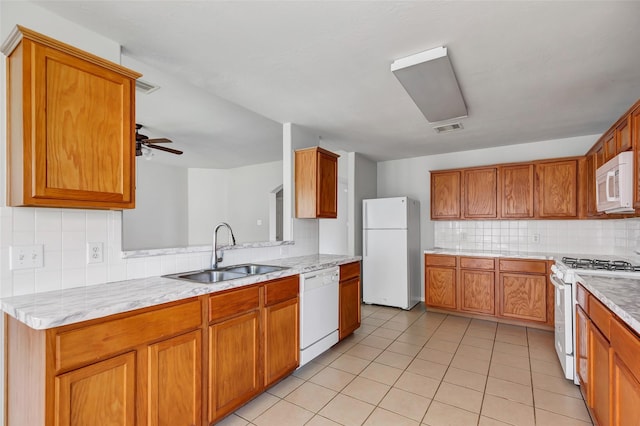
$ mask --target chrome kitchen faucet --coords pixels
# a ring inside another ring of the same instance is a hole
[[[212,252],[211,265],[211,269],[216,269],[218,266],[218,262],[223,262],[223,249],[220,250],[220,255],[218,258],[217,251],[217,234],[218,230],[222,227],[226,227],[228,229],[230,237],[230,241],[228,241],[228,246],[232,245],[236,245],[235,237],[231,228],[229,224],[224,222],[220,222],[215,228],[213,234]]]

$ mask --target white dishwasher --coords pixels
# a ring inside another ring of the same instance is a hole
[[[300,314],[301,329],[300,344],[300,366],[304,365],[338,342],[338,330],[339,314],[338,310],[339,300],[339,267],[333,267],[306,273],[300,275],[300,297],[301,301]]]

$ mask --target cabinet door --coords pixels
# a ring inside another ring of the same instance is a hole
[[[268,386],[294,370],[299,364],[299,354],[300,350],[299,339],[299,301],[297,297],[264,308],[264,384]]]
[[[452,171],[448,172],[431,172],[431,219],[457,219],[461,217],[461,175],[459,171]]]
[[[225,321],[209,326],[209,423],[215,421],[233,410],[261,391],[262,385],[260,374],[260,346],[259,310],[255,310]]]
[[[640,418],[640,363],[638,363],[638,353],[640,353],[640,338],[617,320],[611,320],[611,327],[611,393],[611,408],[612,424],[616,426],[637,425]]]
[[[323,152],[318,152],[317,163],[317,182],[318,186],[317,203],[317,217],[322,218],[337,218],[337,158],[333,156],[328,155]]]
[[[187,334],[154,344],[149,347],[148,385],[149,401],[148,414],[148,425],[179,426],[197,425],[201,420],[201,396],[202,384],[201,373],[201,331],[197,330]]]
[[[33,116],[33,145],[26,151],[24,169],[24,189],[21,195],[23,204],[31,205],[77,207],[111,207],[134,208],[134,111],[134,101],[135,91],[133,79],[61,51],[25,40],[25,47],[30,46],[33,63],[31,80],[32,84]],[[32,114],[25,106],[24,115]]]
[[[634,170],[634,184],[635,198],[634,207],[638,209],[640,206],[640,107],[637,107],[631,114],[631,132],[632,144],[634,152],[635,167]]]
[[[576,371],[585,400],[589,401],[588,390],[589,379],[588,370],[588,343],[589,321],[588,317],[581,307],[577,305],[576,310],[576,347],[575,351]]]
[[[463,173],[464,179],[463,194],[464,192],[463,203],[463,216],[466,218],[497,218],[497,168],[466,170]]]
[[[136,358],[135,353],[131,352],[57,376],[55,380],[56,398],[56,425],[62,426],[83,425],[109,426],[118,425],[135,425],[135,414]]]
[[[545,218],[575,218],[578,214],[577,196],[578,178],[578,164],[576,160],[567,160],[563,161],[540,163],[536,164],[538,212],[538,217]]]
[[[426,304],[430,306],[451,309],[457,309],[456,296],[456,271],[454,268],[432,267],[427,267],[425,270],[425,286]]]
[[[610,425],[609,418],[609,342],[606,338],[591,321],[589,324],[589,337],[588,341],[589,351],[589,405],[591,408],[597,424],[601,426]]]
[[[587,216],[590,217],[600,216],[603,214],[597,211],[596,186],[596,170],[597,154],[593,153],[586,156],[585,164],[586,182],[586,192],[587,212]]]
[[[534,196],[533,198],[534,166],[531,164],[523,164],[521,165],[505,166],[500,169],[500,175],[501,189],[500,193],[501,203],[501,217],[506,218],[531,218],[534,214]]]
[[[493,315],[495,312],[495,273],[492,271],[484,271],[466,270],[462,269],[460,275],[461,301],[461,310],[466,311]]]
[[[616,153],[620,153],[632,149],[631,130],[632,115],[627,115],[622,121],[615,129]]]
[[[605,163],[611,159],[616,156],[616,147],[615,132],[613,131],[603,137],[604,151],[604,161]]]
[[[504,317],[541,322],[547,322],[547,308],[546,304],[547,284],[547,280],[545,275],[535,275],[512,273],[501,273],[499,283],[499,314]]]
[[[339,313],[339,338],[342,339],[350,334],[360,326],[360,320],[361,316],[360,309],[361,305],[360,288],[360,278],[358,277],[339,282],[339,304],[340,308]]]

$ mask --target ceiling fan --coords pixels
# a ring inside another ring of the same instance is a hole
[[[179,155],[183,154],[183,151],[156,145],[154,144],[163,143],[172,143],[171,139],[163,138],[156,138],[150,139],[145,135],[139,133],[139,129],[140,129],[144,126],[136,123],[136,156],[140,156],[143,155],[143,147],[151,148],[167,152],[174,154]]]

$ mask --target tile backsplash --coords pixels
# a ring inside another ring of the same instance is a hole
[[[506,250],[525,253],[534,252],[589,254],[609,254],[633,258],[639,256],[635,252],[640,249],[640,219],[627,219],[596,220],[514,221],[434,221],[434,239],[436,247],[456,249],[485,250],[499,251]]]
[[[127,258],[123,258],[121,249],[122,215],[119,211],[0,207],[0,297],[5,297],[145,277],[198,269],[207,267],[211,259],[211,250],[206,248],[194,252]],[[318,253],[317,226],[309,221],[296,225],[295,230],[297,236],[295,245],[244,248],[225,251],[223,265]],[[44,245],[44,267],[34,269],[10,270],[10,251],[12,246],[36,245]],[[91,264],[87,263],[87,244],[91,242],[103,243],[103,262]]]

